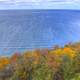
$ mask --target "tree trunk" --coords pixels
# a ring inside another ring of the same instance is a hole
[[[53,80],[64,80],[62,74],[59,72],[58,72],[54,75]]]

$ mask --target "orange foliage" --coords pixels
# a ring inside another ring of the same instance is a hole
[[[17,53],[13,54],[13,56],[11,57],[11,61],[14,63],[16,63],[17,60],[20,55],[19,53]]]
[[[23,54],[24,58],[28,59],[29,58],[35,58],[35,59],[39,58],[41,54],[40,54],[39,50],[36,50],[32,51],[28,51]]]
[[[9,58],[3,57],[1,57],[0,60],[0,69],[4,68],[6,65],[10,64],[10,62]]]
[[[67,55],[72,58],[74,58],[76,55],[76,51],[71,49],[71,48],[66,47],[63,49],[63,53]]]

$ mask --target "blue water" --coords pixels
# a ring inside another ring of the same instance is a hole
[[[62,46],[70,42],[73,42],[80,41],[80,11],[76,10],[0,10],[0,55],[10,55],[14,53],[15,51],[19,51],[21,52],[25,50],[40,48],[50,48],[54,46],[56,44],[60,45],[61,46]]]

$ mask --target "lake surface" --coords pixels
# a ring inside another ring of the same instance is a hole
[[[80,11],[78,10],[0,10],[0,55],[10,55],[14,52],[20,50],[18,51],[22,51],[26,49],[26,50],[40,48],[50,48],[54,46],[56,44],[60,45],[61,46],[62,46],[70,42],[73,42],[80,41]]]

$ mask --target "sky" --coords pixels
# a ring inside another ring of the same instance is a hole
[[[80,0],[0,0],[0,9],[80,9]]]

